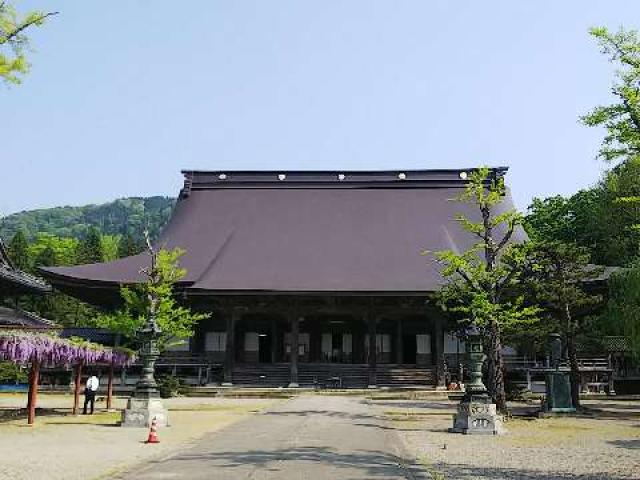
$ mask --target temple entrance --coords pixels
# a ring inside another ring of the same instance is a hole
[[[258,349],[259,347],[258,358],[259,363],[270,363],[272,359],[272,345],[271,336],[265,333],[261,333],[258,337],[259,342]]]
[[[415,334],[410,334],[408,335],[403,335],[403,353],[402,364],[417,364],[417,342]]]

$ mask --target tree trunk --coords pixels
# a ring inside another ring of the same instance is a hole
[[[72,415],[77,415],[79,404],[80,391],[81,385],[82,364],[81,362],[76,365],[75,370],[75,377],[74,386],[75,384],[74,393],[74,403],[72,411]]]
[[[567,332],[567,350],[570,366],[570,373],[571,393],[573,405],[576,409],[580,409],[580,375],[576,349],[573,334]]]
[[[493,322],[489,328],[488,350],[487,354],[488,360],[488,382],[487,389],[489,394],[496,405],[497,410],[502,413],[506,412],[507,408],[506,400],[501,342],[501,337],[499,327]]]

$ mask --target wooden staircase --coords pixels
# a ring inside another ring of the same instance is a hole
[[[362,364],[301,363],[298,366],[298,383],[300,387],[315,387],[324,388],[330,386],[346,388],[367,388],[369,379],[368,364]],[[288,363],[277,363],[275,364],[235,364],[233,375],[233,384],[240,386],[263,387],[275,388],[288,386],[290,382],[290,367]],[[381,387],[433,387],[435,382],[435,373],[433,367],[420,367],[411,365],[377,364],[377,385]]]
[[[233,384],[237,385],[257,387],[285,387],[289,385],[290,381],[290,369],[289,364],[283,363],[278,363],[274,364],[235,364],[233,372]]]
[[[430,387],[435,385],[435,367],[425,367],[410,365],[397,365],[383,364],[378,366],[377,373],[377,384],[381,387],[414,387],[418,386],[423,387]]]

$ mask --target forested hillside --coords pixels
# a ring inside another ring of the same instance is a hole
[[[13,214],[0,219],[0,236],[8,241],[12,238],[18,230],[22,230],[28,240],[32,240],[40,234],[47,234],[61,237],[84,238],[91,227],[95,227],[104,235],[130,235],[136,238],[140,238],[144,229],[148,229],[152,238],[155,238],[171,214],[175,199],[166,197],[155,196],[153,197],[137,197],[125,198],[102,204],[81,206],[77,207],[71,206],[58,207],[26,211]]]
[[[175,200],[167,197],[150,197],[146,198],[126,198],[103,204],[77,207],[59,207],[21,212],[0,219],[0,235],[7,243],[9,254],[17,268],[38,275],[38,267],[47,266],[72,265],[108,261],[138,253],[144,249],[142,239],[144,230],[148,229],[152,238],[156,237],[170,216]],[[55,321],[62,325],[92,325],[97,315],[93,308],[59,292],[44,297],[26,296],[18,300],[23,308]]]

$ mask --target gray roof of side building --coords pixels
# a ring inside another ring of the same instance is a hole
[[[25,311],[17,308],[4,307],[0,306],[0,328],[8,329],[16,329],[21,330],[25,329],[30,330],[49,330],[59,328],[54,322],[30,312]]]
[[[8,295],[34,293],[39,294],[47,293],[51,291],[51,287],[44,280],[17,269],[10,260],[7,249],[0,237],[0,297]]]

